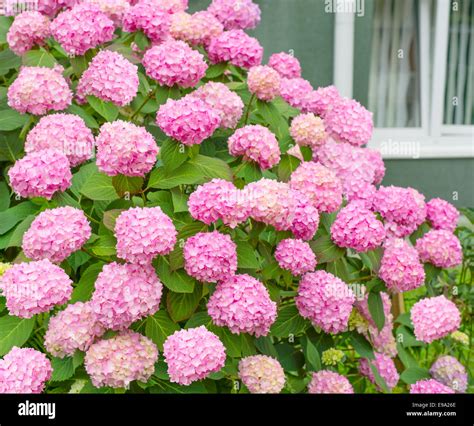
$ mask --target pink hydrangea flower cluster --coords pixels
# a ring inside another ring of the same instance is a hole
[[[237,2],[234,0],[212,0],[212,2],[208,8],[208,11],[214,15],[224,26],[226,30],[241,29],[241,30],[248,29],[252,29],[256,27],[260,21],[261,14],[260,7],[251,0],[240,0]]]
[[[146,51],[142,62],[148,76],[155,80],[162,86],[170,86],[177,85],[185,88],[194,87],[204,76],[207,69],[207,65],[202,54],[192,48],[183,41],[170,39],[157,46],[155,46]]]
[[[226,357],[225,348],[218,336],[208,330],[203,326],[200,327],[180,330],[168,337],[163,346],[163,352],[168,368],[168,373],[170,377],[170,381],[182,385],[188,385],[195,381],[201,380],[205,378],[210,374],[218,371],[224,366]]]
[[[87,0],[87,2],[98,6],[102,12],[106,14],[114,23],[115,26],[118,27],[122,26],[123,18],[125,14],[130,8],[130,2],[127,0]]]
[[[68,159],[64,154],[53,149],[39,151],[31,152],[21,159],[16,161],[14,165],[9,169],[8,174],[10,180],[10,184],[13,189],[19,196],[27,198],[32,197],[43,197],[50,200],[56,191],[64,192],[72,184],[72,176]]]
[[[119,106],[125,106],[129,104],[137,94],[139,84],[138,73],[138,67],[129,61],[119,53],[108,50],[102,50],[91,61],[88,68],[82,75],[78,83],[76,93],[77,98],[80,103],[86,102],[86,96],[91,95],[96,97],[106,102],[110,101]]]
[[[325,212],[329,213],[338,209],[342,202],[342,186],[340,180],[333,171],[319,163],[313,162],[302,162],[292,174],[290,180],[290,185],[291,189],[299,191],[306,195],[312,204],[316,207],[319,212]]]
[[[305,274],[301,280],[298,289],[298,293],[295,299],[296,305],[301,316],[310,319],[314,325],[321,328],[327,333],[338,333],[346,330],[350,313],[355,301],[355,297],[351,289],[341,280],[335,276],[325,271],[318,271]]]
[[[22,67],[16,79],[10,86],[8,90],[8,105],[14,109],[21,113],[28,113],[36,115],[43,115],[52,110],[59,111],[66,109],[71,104],[72,98],[72,93],[65,79],[62,75],[63,69],[60,65],[54,68],[42,67]]]
[[[351,384],[347,378],[335,372],[328,370],[321,370],[312,374],[312,378],[308,386],[308,393],[313,394],[353,394],[354,392],[353,388]]]
[[[74,252],[80,249],[91,236],[91,228],[87,219],[82,210],[68,206],[43,211],[37,216],[23,236],[22,245],[22,249],[27,257],[34,260],[48,259],[54,263],[60,263],[68,257]]]
[[[284,239],[278,243],[275,252],[275,257],[280,267],[290,271],[293,275],[297,276],[314,270],[317,263],[315,255],[308,243],[304,241],[296,239]]]
[[[270,67],[265,65],[259,65],[253,67],[248,71],[247,82],[250,93],[254,94],[259,99],[266,101],[271,101],[280,94],[280,76],[277,71]]]
[[[114,35],[114,23],[106,14],[102,12],[98,6],[85,1],[75,6],[70,10],[63,11],[55,18],[51,24],[51,32],[53,36],[68,54],[73,55],[84,55],[89,48],[94,48],[113,39]]]
[[[221,128],[235,128],[237,125],[242,115],[244,106],[240,96],[228,88],[225,84],[217,82],[210,81],[197,89],[196,91],[192,92],[192,96],[195,96],[202,100],[219,114],[221,120],[220,125]]]
[[[281,392],[285,384],[285,373],[280,363],[274,358],[264,355],[255,355],[242,358],[239,363],[239,377],[252,394],[276,394]]]
[[[237,129],[228,140],[229,153],[234,156],[243,156],[245,160],[257,162],[261,169],[267,169],[272,167],[280,162],[280,150],[278,142],[274,134],[266,127],[259,125],[247,125],[247,126]]]
[[[237,269],[237,247],[229,235],[223,234],[217,231],[211,232],[201,232],[189,238],[186,242],[183,249],[184,255],[184,266],[187,273],[198,280],[204,282],[219,282],[224,280],[230,276],[234,275]]]
[[[227,225],[234,229],[240,223],[244,222],[249,218],[250,211],[245,200],[246,196],[245,192],[238,189],[230,182],[222,179],[212,179],[212,180],[198,187],[190,196],[188,200],[188,208],[191,215],[194,219],[204,222],[208,225],[220,219]]]
[[[123,212],[117,217],[114,230],[117,241],[117,256],[120,258],[132,263],[149,264],[158,254],[165,255],[172,251],[176,242],[177,236],[177,232],[171,219],[162,211],[160,207],[134,207]]]
[[[101,336],[105,331],[101,324],[97,321],[97,317],[89,303],[78,302],[69,305],[62,311],[50,318],[44,339],[45,349],[54,356],[61,358],[74,355],[76,350],[85,351],[89,348],[96,338]]]
[[[0,362],[0,394],[10,393],[13,394],[39,394],[43,392],[46,382],[51,378],[52,372],[52,368],[51,363],[45,354],[31,348],[25,348],[13,347],[4,357]]]
[[[377,370],[382,379],[384,380],[387,386],[390,391],[396,386],[399,380],[399,375],[396,368],[394,361],[388,356],[384,354],[380,353],[375,353],[375,359],[372,361],[370,361]],[[375,377],[370,367],[368,359],[364,358],[360,360],[359,369],[360,374],[368,378],[371,382],[375,384]]]
[[[26,11],[16,16],[7,34],[7,40],[10,50],[18,55],[22,55],[31,49],[34,45],[42,45],[50,35],[50,22],[47,17],[36,11]]]
[[[70,299],[72,291],[72,281],[64,271],[59,266],[52,264],[48,259],[38,261],[15,264],[4,273],[0,278],[0,287],[6,300],[6,305],[10,314],[22,318],[30,318],[34,315],[51,310],[54,306],[64,304]]]
[[[414,304],[411,310],[411,317],[414,327],[414,332],[417,340],[428,343],[446,336],[458,329],[461,321],[460,313],[455,304],[444,296],[442,295],[437,297],[425,298],[420,300]]]
[[[462,263],[462,248],[459,239],[449,231],[440,229],[441,230],[432,230],[428,232],[421,238],[416,241],[416,249],[420,255],[420,259],[424,262],[428,262],[440,268],[452,268]]]
[[[373,114],[366,109],[359,103],[352,99],[344,98],[334,104],[324,117],[324,121],[326,126],[326,130],[337,140],[349,143],[355,146],[361,146],[367,144],[372,135],[373,127]]]
[[[207,46],[212,38],[220,35],[224,29],[222,24],[214,15],[207,11],[200,11],[191,15],[185,12],[177,13],[172,15],[171,20],[170,35],[177,40],[182,40],[194,46]]]
[[[119,330],[128,327],[135,321],[153,314],[158,310],[162,293],[162,285],[157,276],[154,269],[151,265],[123,264],[113,262],[105,265],[95,281],[95,290],[91,299],[91,304],[98,321],[105,327],[114,330]]]
[[[466,392],[468,384],[468,376],[465,367],[455,358],[449,355],[445,355],[438,358],[432,365],[430,369],[430,373],[435,380],[449,387],[458,393],[462,393]]]
[[[455,393],[453,389],[441,383],[434,379],[424,379],[417,382],[410,386],[410,394],[451,394]]]
[[[334,105],[340,101],[341,97],[336,87],[331,85],[326,87],[320,87],[316,90],[312,90],[307,93],[303,100],[302,108],[303,112],[310,112],[320,117],[325,118]]]
[[[292,222],[290,228],[295,237],[304,240],[311,240],[315,235],[319,225],[319,214],[317,210],[304,194],[297,191],[292,191],[292,193],[296,199],[296,204]]]
[[[399,292],[410,291],[423,285],[425,278],[425,272],[419,258],[418,253],[409,243],[402,239],[390,239],[385,244],[385,248],[378,274],[381,279],[386,283],[387,287],[390,291]]]
[[[139,2],[127,10],[123,17],[123,30],[127,32],[133,32],[141,30],[152,42],[158,44],[163,42],[168,38],[171,25],[171,15],[167,12],[156,7],[148,2]]]
[[[450,203],[446,201],[439,198],[435,198],[426,203],[427,211],[427,219],[431,224],[433,228],[438,230],[441,229],[453,232],[455,230],[459,216],[459,211]]]
[[[381,186],[376,195],[374,201],[374,210],[380,213],[383,218],[388,222],[387,229],[391,235],[398,237],[403,237],[409,235],[419,227],[424,221],[426,217],[426,205],[424,201],[424,196],[412,188],[404,188],[393,186],[385,187]]]
[[[268,335],[271,326],[274,322],[277,314],[276,303],[272,301],[266,288],[262,282],[246,274],[235,275],[220,283],[209,299],[207,306],[208,313],[217,326],[228,327],[233,334],[248,333],[257,337]]]
[[[153,6],[154,8],[162,10],[170,14],[172,14],[184,11],[188,8],[188,0],[132,0],[131,3],[134,4],[139,3],[144,3]]]
[[[92,158],[94,151],[94,136],[81,117],[71,114],[57,113],[42,117],[34,128],[28,133],[25,143],[25,152],[28,153],[45,149],[56,149],[66,155],[72,168]]]
[[[323,120],[311,113],[301,114],[297,116],[291,121],[290,134],[297,144],[301,146],[308,146],[315,150],[326,141],[327,136],[326,134]]]
[[[50,17],[54,17],[59,10],[71,8],[81,0],[38,0],[37,3],[38,11]],[[11,1],[16,2],[16,0],[6,0]]]
[[[211,38],[207,50],[209,58],[213,63],[225,62],[227,61],[236,66],[246,68],[250,68],[261,64],[263,53],[263,48],[257,39],[251,37],[241,30],[233,30],[229,31],[225,31],[218,36]]]
[[[212,135],[216,129],[220,126],[220,115],[218,111],[211,107],[204,101],[192,95],[188,95],[178,100],[169,99],[166,103],[162,105],[158,111],[156,121],[159,127],[170,137],[186,145],[190,145],[199,144]]]
[[[159,150],[153,137],[145,128],[137,126],[133,123],[117,120],[111,123],[105,123],[101,126],[99,134],[96,139],[97,151],[96,163],[99,170],[110,176],[114,176],[120,174],[127,176],[144,176],[154,167]]]
[[[279,52],[271,55],[267,64],[274,69],[279,73],[281,77],[289,79],[297,78],[301,77],[301,66],[299,60],[292,55],[285,52]]]
[[[84,361],[85,368],[90,377],[92,382],[95,387],[109,386],[115,388],[128,388],[132,381],[136,380],[147,382],[155,370],[155,364],[158,358],[158,351],[155,344],[151,340],[144,336],[132,331],[126,330],[109,339],[98,341],[91,346],[86,353]]]
[[[339,246],[353,249],[359,252],[365,252],[372,250],[381,245],[385,238],[385,230],[383,225],[376,217],[374,213],[367,209],[361,202],[353,201],[339,211],[336,218],[331,227],[331,239]]]
[[[280,95],[288,104],[294,108],[301,109],[304,104],[304,100],[308,93],[313,90],[312,86],[310,82],[302,78],[290,78],[292,79],[282,77],[280,85]]]

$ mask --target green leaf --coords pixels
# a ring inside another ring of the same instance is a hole
[[[247,183],[254,182],[262,178],[262,174],[261,170],[257,164],[253,162],[247,161],[243,161],[242,163],[233,168],[233,170],[237,170],[236,176],[243,179]]]
[[[350,343],[361,357],[366,358],[371,360],[376,359],[372,348],[370,344],[365,337],[357,333],[353,332],[350,336]]]
[[[301,317],[298,310],[294,304],[284,306],[279,310],[277,319],[271,328],[271,335],[275,337],[287,338],[291,335],[297,335],[302,333],[308,325],[308,323],[305,319]]]
[[[9,48],[0,51],[0,75],[4,75],[8,73],[10,69],[16,69],[20,67],[21,63],[21,58],[13,53]]]
[[[346,282],[350,281],[350,277],[346,259],[343,257],[340,258],[335,260],[331,262],[327,263],[326,270],[327,272],[331,273],[342,280]]]
[[[4,211],[0,212],[0,235],[5,233],[11,229],[19,222],[20,222],[27,217],[33,214],[38,210],[38,206],[35,205],[29,201],[25,201]]]
[[[0,131],[9,131],[17,129],[22,127],[29,121],[29,115],[21,114],[16,111],[12,109],[8,109],[0,111]]]
[[[161,381],[149,389],[150,393],[155,394],[201,394],[208,393],[207,389],[202,382],[194,382],[187,386],[183,386],[173,383],[166,381]]]
[[[248,242],[242,241],[236,241],[237,248],[238,264],[238,268],[249,269],[258,269],[262,266],[257,256],[257,254],[253,248]]]
[[[64,381],[70,379],[74,375],[74,371],[73,358],[71,357],[59,358],[53,357],[51,361],[53,372],[51,378],[52,381]]]
[[[116,247],[117,241],[114,235],[106,234],[100,236],[94,243],[90,248],[95,255],[100,256],[116,256]]]
[[[377,386],[381,389],[386,393],[390,393],[390,389],[388,387],[384,379],[379,372],[376,366],[370,361],[368,361],[369,366],[374,376],[374,380]]]
[[[31,50],[25,53],[22,58],[23,65],[28,66],[46,67],[53,68],[57,63],[56,59],[48,52],[44,48],[37,49]]]
[[[117,106],[111,102],[104,102],[103,100],[99,99],[94,96],[87,96],[87,99],[92,108],[99,114],[109,122],[113,121],[118,117],[119,111]]]
[[[400,360],[406,368],[414,367],[418,367],[418,364],[415,358],[405,349],[403,347],[400,343],[397,343],[397,350],[398,356]]]
[[[135,36],[134,41],[141,51],[142,50],[146,50],[150,43],[148,39],[143,32],[139,31],[135,33]]]
[[[329,235],[322,235],[314,241],[312,241],[309,243],[311,247],[315,253],[317,258],[318,264],[332,262],[344,256],[346,252],[346,250],[335,245],[332,241]]]
[[[210,331],[216,334],[225,346],[226,350],[226,355],[233,358],[236,357],[240,357],[242,354],[242,335],[233,334],[230,330],[224,327],[218,327],[212,324],[208,327]]]
[[[166,311],[160,310],[153,315],[152,315],[147,318],[145,324],[145,335],[151,339],[158,347],[160,351],[163,349],[163,344],[168,336],[172,334],[176,331],[180,329],[178,325],[173,322],[168,315]]]
[[[411,347],[425,346],[425,343],[422,342],[417,340],[412,330],[403,325],[400,325],[396,330],[397,341],[401,344],[404,348]]]
[[[166,139],[161,145],[159,154],[164,164],[164,168],[168,171],[174,170],[186,161],[188,157],[187,151],[184,145],[176,141],[170,139]]]
[[[407,384],[411,385],[420,380],[427,379],[431,377],[429,371],[426,369],[418,367],[411,367],[402,372],[400,376],[400,379]]]
[[[80,55],[82,56],[76,56],[72,57],[71,56],[69,60],[74,71],[74,74],[79,78],[82,74],[88,67],[88,61],[85,55]]]
[[[185,327],[186,329],[198,327],[203,325],[207,327],[208,327],[212,324],[212,320],[210,316],[208,315],[206,311],[200,311],[202,312],[197,312],[191,316],[187,322],[186,321]]]
[[[0,132],[0,161],[4,161],[15,162],[18,156],[23,148],[23,141],[19,139],[19,131],[14,132]]]
[[[257,99],[257,108],[259,113],[262,117],[265,125],[269,126],[270,130],[276,135],[279,140],[283,140],[285,138],[289,135],[288,124],[282,116],[276,107],[272,102],[265,102]]]
[[[174,209],[174,213],[188,212],[188,205],[187,207],[188,196],[182,192],[179,188],[172,188],[171,191],[172,200]]]
[[[318,371],[322,369],[320,355],[317,349],[309,339],[306,336],[302,341],[307,368],[308,371]]]
[[[380,264],[383,253],[383,249],[381,248],[376,248],[376,249],[368,251],[365,253],[359,253],[359,255],[363,263],[367,268],[373,272],[377,273],[380,267]]]
[[[30,215],[25,218],[14,230],[11,235],[5,248],[12,247],[21,247],[24,233],[28,230],[36,216]]]
[[[211,65],[207,68],[205,77],[208,79],[214,79],[222,75],[226,69],[227,68],[227,64],[226,62],[222,62],[217,64]]]
[[[0,44],[4,44],[7,43],[6,38],[6,36],[10,27],[12,20],[12,18],[4,16],[0,16]]]
[[[179,99],[181,95],[179,87],[175,86],[170,87],[164,86],[158,86],[158,87],[156,91],[155,98],[159,106],[160,105],[164,104],[168,99]]]
[[[411,320],[410,315],[409,313],[401,313],[395,320],[396,323],[404,325],[411,329],[413,329],[413,324]]]
[[[133,195],[139,193],[142,188],[144,180],[142,177],[131,177],[122,175],[112,176],[112,184],[116,191],[119,196],[122,197],[126,195]]]
[[[35,323],[35,318],[25,319],[7,315],[0,317],[0,356],[2,356],[9,352],[14,346],[20,347],[29,339]]]
[[[71,304],[79,301],[84,302],[88,301],[90,298],[94,289],[94,285],[98,275],[102,270],[104,263],[100,261],[97,263],[95,263],[90,266],[83,272],[79,281],[73,291],[71,299]]]
[[[170,290],[176,293],[193,293],[195,286],[195,280],[191,277],[186,274],[184,270],[171,271],[170,267],[165,258],[160,256],[160,257],[154,260],[153,264],[155,267],[156,272],[165,286]]]
[[[117,217],[125,210],[121,209],[112,209],[105,212],[104,211],[103,220],[104,226],[108,229],[112,231],[114,231],[115,227],[115,224]]]
[[[287,182],[290,178],[290,177],[294,170],[298,167],[301,162],[300,160],[293,156],[288,154],[286,154],[281,157],[280,164],[279,162],[278,166],[277,174],[280,181]]]
[[[103,200],[110,201],[120,198],[116,191],[113,185],[111,177],[99,172],[97,172],[90,175],[86,180],[80,191],[81,194],[92,200]]]
[[[85,122],[88,127],[90,128],[97,129],[100,127],[98,123],[92,115],[87,112],[80,106],[73,104],[69,106],[69,107],[66,111],[73,114],[80,116]]]
[[[199,154],[192,158],[188,163],[192,165],[208,179],[216,178],[220,178],[225,180],[232,181],[233,177],[233,174],[230,168],[226,162],[218,158],[209,157]]]
[[[278,354],[273,344],[272,340],[270,336],[261,336],[257,338],[256,338],[254,342],[256,347],[259,351],[260,353],[276,358],[278,357]]]
[[[6,182],[2,181],[0,183],[0,214],[8,209],[10,205],[10,190]],[[1,219],[0,221],[0,227],[2,224]]]
[[[181,293],[169,292],[167,296],[167,308],[170,316],[175,322],[179,322],[190,318],[196,309],[202,296],[202,285],[195,285],[193,293]]]
[[[376,326],[379,331],[383,329],[385,323],[385,319],[383,303],[381,296],[379,292],[375,293],[371,292],[368,296],[368,308],[371,316]]]

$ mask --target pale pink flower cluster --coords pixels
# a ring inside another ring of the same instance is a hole
[[[290,185],[291,189],[299,191],[307,196],[311,203],[316,207],[319,212],[325,212],[329,213],[338,209],[342,202],[342,186],[340,180],[333,171],[319,163],[313,162],[302,162],[292,174],[290,180]]]
[[[155,9],[159,9],[164,11],[170,14],[172,14],[184,11],[188,8],[188,0],[132,0],[131,2],[132,4],[141,3],[147,4],[155,8]]]
[[[390,236],[403,237],[408,235],[415,231],[425,220],[426,216],[426,205],[424,201],[424,196],[412,188],[404,188],[393,186],[384,187],[382,185],[377,192],[374,201],[374,210],[380,213],[383,219],[387,222],[386,227]]]
[[[434,379],[423,379],[425,380],[420,380],[410,386],[410,394],[451,394],[455,393],[453,389],[441,383]]]
[[[421,238],[416,241],[416,248],[422,261],[431,263],[440,268],[452,268],[462,263],[462,248],[459,239],[454,234],[449,231],[440,229],[441,230],[432,230],[428,232]]]
[[[360,374],[368,378],[372,383],[376,383],[374,374],[370,368],[369,361],[376,368],[380,376],[384,381],[390,391],[396,386],[399,380],[399,375],[396,368],[394,361],[388,356],[382,353],[375,352],[375,357],[374,361],[363,358],[360,360],[359,369]]]
[[[24,198],[35,197],[43,197],[50,200],[56,191],[63,192],[72,184],[72,175],[67,157],[62,153],[55,150],[49,149],[39,151],[31,152],[21,159],[16,161],[14,165],[9,169],[8,174],[10,180],[10,184],[16,194]]]
[[[330,110],[325,114],[324,119],[327,132],[336,139],[340,141],[349,143],[355,146],[361,146],[367,144],[372,135],[373,127],[373,114],[355,100],[344,98],[334,104]]]
[[[62,75],[63,69],[60,65],[54,68],[42,67],[22,67],[16,79],[10,86],[8,90],[8,105],[21,113],[28,113],[36,115],[43,115],[52,110],[59,111],[66,109],[71,104],[72,98],[72,93],[65,79]]]
[[[159,149],[153,137],[145,128],[137,126],[132,123],[120,120],[117,120],[111,123],[105,123],[101,126],[99,134],[96,139],[97,151],[96,163],[99,170],[110,176],[114,176],[120,174],[127,176],[145,176],[146,173],[150,172],[156,162]]]
[[[81,1],[79,0],[37,0],[38,11],[50,17],[54,17],[58,11],[64,9],[71,8],[75,5]],[[11,1],[16,2],[16,0]]]
[[[386,241],[385,247],[378,274],[381,279],[385,282],[389,290],[395,292],[401,292],[413,290],[423,285],[425,278],[425,271],[415,248],[411,246],[408,242],[402,239],[395,238]]]
[[[281,77],[289,79],[297,78],[301,77],[301,68],[299,60],[292,55],[285,52],[279,52],[271,55],[267,64],[274,69],[279,73]]]
[[[220,115],[218,111],[212,108],[204,101],[190,94],[178,100],[170,99],[164,104],[160,108],[157,113],[156,122],[166,135],[186,145],[201,144],[205,139],[209,138],[220,125]]]
[[[126,330],[109,339],[100,340],[92,345],[86,353],[84,361],[85,368],[91,379],[92,383],[95,387],[109,386],[115,388],[128,388],[132,381],[136,380],[147,382],[155,370],[155,364],[158,359],[158,351],[156,346],[151,340],[144,336],[130,330]]]
[[[31,348],[20,348],[15,346],[8,352],[0,362],[0,394],[10,393],[13,394],[39,394],[43,392],[46,382],[51,378],[52,372],[52,368],[51,363],[45,354]]]
[[[117,241],[117,256],[120,258],[132,263],[145,264],[149,264],[158,254],[165,255],[172,251],[176,242],[177,232],[171,219],[162,211],[160,207],[134,207],[123,212],[117,217],[114,230]]]
[[[284,239],[278,243],[275,252],[275,258],[281,268],[288,270],[295,276],[301,275],[307,272],[311,272],[315,269],[317,262],[316,257],[309,244],[304,241],[296,239]]]
[[[85,103],[87,95],[92,95],[106,102],[112,102],[119,106],[125,106],[129,104],[137,94],[139,84],[138,73],[138,67],[129,61],[119,53],[107,50],[102,50],[91,61],[88,68],[82,75],[78,83],[76,93],[77,98],[80,103]]]
[[[280,85],[280,95],[288,104],[294,108],[300,109],[303,107],[305,98],[309,92],[313,90],[312,86],[310,82],[300,77],[292,78],[291,79],[282,77]]]
[[[247,125],[247,126],[237,129],[228,140],[229,153],[234,156],[243,156],[245,160],[257,162],[261,169],[267,169],[272,167],[280,162],[280,150],[278,141],[273,133],[266,127],[259,125]]]
[[[248,218],[251,210],[247,204],[245,191],[237,189],[231,182],[221,179],[212,179],[212,180],[198,187],[190,196],[188,200],[188,208],[191,215],[194,219],[201,221],[208,225],[220,219],[227,225],[234,229],[240,223],[245,222]]]
[[[468,376],[465,367],[455,358],[449,355],[445,355],[438,358],[432,365],[430,369],[430,373],[435,380],[449,387],[458,393],[462,393],[466,392],[468,384]]]
[[[133,32],[141,30],[153,43],[161,43],[168,38],[171,25],[171,15],[167,12],[158,8],[148,2],[139,2],[127,10],[123,17],[123,30],[127,32]]]
[[[185,271],[191,276],[202,282],[220,282],[235,274],[237,267],[237,247],[229,235],[223,234],[217,231],[211,232],[201,232],[191,237],[186,241],[183,249]]]
[[[215,16],[224,26],[226,30],[239,29],[252,29],[256,27],[260,21],[261,15],[260,7],[251,0],[241,0],[237,1],[233,0],[213,0],[207,10]]]
[[[56,149],[66,155],[72,168],[92,158],[94,151],[94,136],[81,117],[71,114],[57,113],[42,117],[34,128],[28,133],[25,143],[25,152],[28,153],[45,149]]]
[[[427,219],[431,224],[434,229],[442,229],[453,232],[455,230],[459,216],[459,211],[450,203],[446,201],[439,198],[435,198],[426,203],[427,211]]]
[[[90,303],[77,302],[69,305],[62,311],[50,318],[44,340],[45,349],[54,356],[61,358],[74,355],[76,350],[85,351],[89,348],[96,338],[101,336],[105,330],[99,323]]]
[[[47,17],[36,11],[26,11],[16,16],[7,34],[7,40],[10,50],[18,55],[22,55],[31,49],[34,45],[42,45],[50,35],[50,22]]]
[[[130,8],[130,2],[127,0],[87,0],[88,3],[94,4],[98,6],[102,12],[106,14],[114,23],[115,27],[120,27],[122,24],[123,18],[125,14]]]
[[[239,363],[239,377],[252,394],[279,394],[284,387],[285,383],[285,374],[283,368],[277,359],[264,355],[255,355],[242,358]]]
[[[291,121],[290,134],[297,144],[301,146],[308,146],[314,149],[316,149],[325,143],[327,136],[326,134],[323,120],[311,113],[301,114],[297,116]]]
[[[247,83],[250,93],[254,94],[259,99],[265,101],[270,101],[279,96],[281,80],[279,73],[269,66],[263,65],[259,65],[251,68],[248,72],[247,79]]]
[[[277,316],[277,312],[276,303],[271,300],[268,291],[263,283],[256,279],[246,274],[235,275],[220,283],[209,299],[207,306],[208,313],[217,326],[228,327],[232,333],[236,334],[245,333],[251,334],[257,337],[267,335]]]
[[[312,205],[304,194],[293,190],[292,193],[296,199],[296,204],[292,222],[290,228],[295,237],[304,240],[311,240],[315,235],[319,225],[319,214],[316,208]]]
[[[235,128],[239,121],[243,113],[244,105],[240,96],[228,88],[225,84],[217,82],[210,81],[192,92],[192,96],[195,96],[202,100],[219,114],[221,120],[220,125],[221,128]]]
[[[328,370],[321,370],[312,374],[312,378],[308,386],[308,393],[313,394],[353,394],[354,392],[353,388],[351,384],[347,378],[335,372]]]
[[[68,206],[42,211],[35,219],[23,236],[22,245],[22,249],[27,257],[34,260],[48,259],[54,263],[60,263],[73,253],[81,248],[91,236],[91,228],[87,219],[82,210]]]
[[[320,117],[325,118],[334,105],[340,101],[341,97],[336,87],[331,85],[326,87],[320,87],[316,90],[309,91],[306,95],[302,101],[303,103],[302,108],[303,112],[310,112]]]
[[[355,301],[355,297],[348,285],[338,278],[330,273],[321,270],[305,274],[301,280],[298,289],[298,293],[295,299],[296,305],[301,316],[310,319],[313,324],[327,333],[338,333],[347,330],[349,316]]]
[[[229,62],[237,67],[250,68],[254,66],[260,65],[263,55],[263,49],[258,40],[248,35],[243,30],[233,30],[229,31],[225,31],[218,36],[211,38],[207,50],[210,59],[212,63]]]
[[[212,14],[206,11],[200,11],[191,15],[185,12],[176,13],[171,16],[171,22],[170,33],[172,37],[178,40],[182,40],[194,46],[207,46],[212,38],[220,35],[224,31],[223,26],[219,20]]]
[[[127,328],[135,321],[153,314],[158,310],[162,293],[162,285],[157,276],[154,269],[151,265],[123,264],[113,262],[105,265],[95,281],[95,290],[91,299],[91,304],[98,321],[105,327],[115,330]]]
[[[195,328],[178,330],[167,338],[163,346],[163,352],[168,368],[168,373],[170,377],[170,381],[182,385],[188,385],[195,381],[201,380],[207,377],[211,373],[219,371],[225,364],[226,354],[225,348],[218,336],[208,330],[203,326]]]
[[[186,43],[180,40],[176,40],[170,39],[157,46],[155,46],[146,51],[142,62],[148,76],[155,80],[162,86],[170,86],[177,85],[181,87],[187,88],[196,86],[206,73],[207,65],[202,54],[192,48]]]
[[[373,212],[367,209],[361,202],[353,201],[339,211],[336,218],[331,227],[331,237],[335,244],[341,247],[350,248],[360,252],[365,252],[372,250],[381,245],[385,238],[385,230],[383,224],[378,220]]]
[[[460,313],[455,304],[444,296],[425,298],[420,300],[414,304],[411,310],[411,317],[414,327],[414,332],[417,340],[428,343],[446,336],[458,329],[461,321]]]
[[[70,299],[72,291],[72,282],[68,275],[58,266],[53,264],[48,259],[38,261],[15,264],[4,273],[0,278],[0,287],[6,300],[6,305],[10,314],[22,318],[30,318],[34,315],[51,310],[54,306],[64,304]]]
[[[97,5],[86,2],[76,5],[71,9],[60,13],[51,23],[51,32],[53,36],[68,54],[73,55],[84,55],[89,48],[94,48],[113,39],[114,35],[114,22],[104,13],[100,9]]]

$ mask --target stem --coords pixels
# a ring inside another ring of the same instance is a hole
[[[142,109],[151,99],[155,94],[158,88],[158,86],[156,86],[154,90],[150,92],[139,107],[132,115],[130,118],[132,121],[135,117]]]
[[[255,97],[255,96],[253,93],[252,95],[247,106],[244,121],[244,125],[247,125],[249,117],[251,106]]]

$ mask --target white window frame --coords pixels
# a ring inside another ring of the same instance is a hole
[[[384,158],[391,159],[448,158],[474,158],[474,125],[443,125],[444,113],[444,101],[446,82],[450,12],[451,0],[437,0],[434,34],[434,57],[432,63],[430,58],[431,46],[431,8],[435,5],[429,0],[419,0],[420,72],[420,86],[421,126],[412,128],[378,128],[374,129],[373,137],[368,146],[381,151]],[[337,87],[343,88],[342,95],[351,97],[353,88],[352,73],[344,71],[353,68],[354,42],[354,23],[355,15],[346,13],[336,13],[335,29],[334,82]],[[392,140],[401,143],[408,142],[417,144],[416,156],[413,151],[404,152],[400,150],[395,151],[383,149],[384,145]],[[339,0],[351,3],[356,0]],[[349,6],[343,10],[352,10]],[[350,46],[353,51],[348,53]]]

